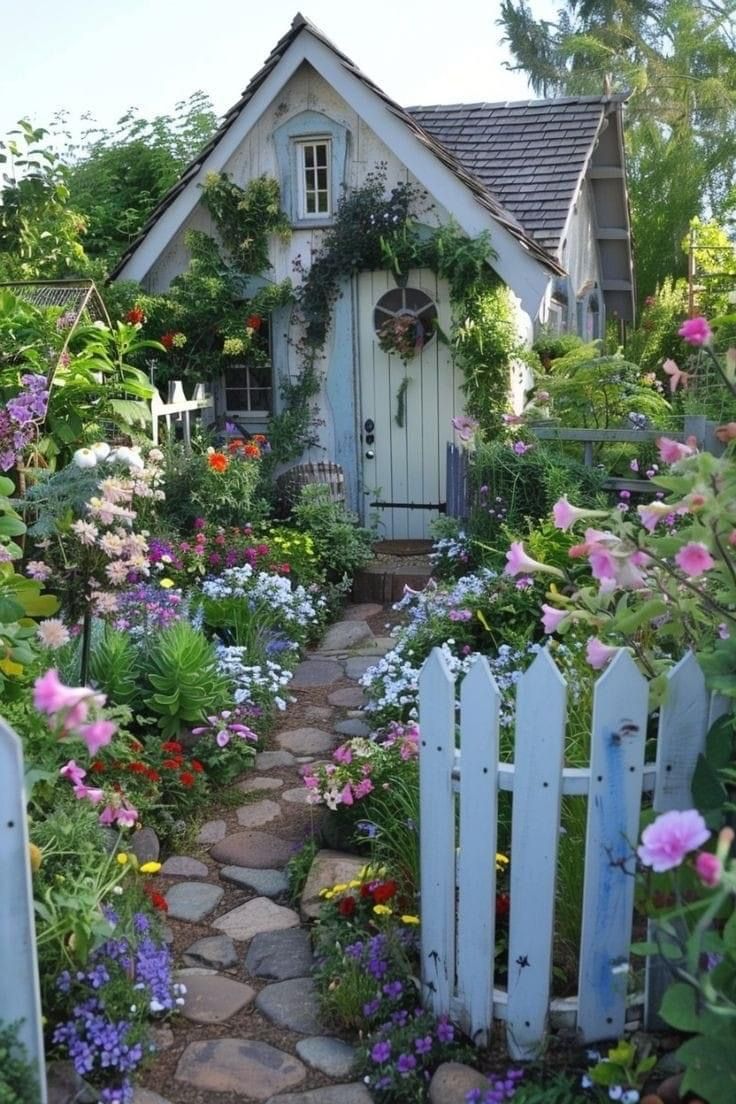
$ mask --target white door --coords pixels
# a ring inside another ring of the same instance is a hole
[[[463,410],[461,370],[454,368],[449,346],[436,331],[450,335],[451,317],[448,284],[427,269],[410,272],[406,287],[399,288],[391,274],[381,270],[358,275],[360,390],[358,409],[360,414],[363,516],[366,521],[377,514],[380,536],[387,539],[429,538],[431,521],[438,517],[440,504],[445,502],[446,444],[453,439],[452,417]],[[380,330],[389,331],[394,343],[403,330],[402,319],[407,327],[409,356],[403,358],[397,351],[385,351],[380,344]]]

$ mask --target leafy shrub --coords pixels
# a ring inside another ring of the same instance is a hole
[[[182,446],[171,442],[165,450],[164,481],[166,500],[162,505],[162,520],[178,530],[190,530],[196,517],[206,517],[212,525],[227,526],[255,523],[263,519],[267,506],[255,498],[260,478],[259,460],[238,455],[228,456],[221,452],[209,453],[205,451],[208,441],[201,436],[194,444],[203,451],[186,452]]]
[[[150,652],[148,678],[153,690],[147,704],[159,716],[158,724],[167,739],[176,736],[184,726],[195,724],[224,704],[227,696],[225,680],[218,674],[214,649],[204,636],[184,620],[170,626],[159,635]]]
[[[0,1026],[0,1104],[37,1104],[40,1099],[39,1088],[34,1068],[28,1060],[26,1049],[18,1038],[19,1024],[9,1024],[2,1022]]]
[[[316,555],[328,578],[338,580],[344,576],[352,576],[372,558],[372,536],[369,530],[359,526],[357,517],[347,510],[343,504],[332,499],[326,486],[315,484],[302,488],[299,499],[291,513],[296,526],[310,534]]]
[[[495,540],[502,524],[517,530],[523,526],[526,519],[540,519],[549,515],[553,505],[565,493],[580,506],[596,506],[602,493],[605,474],[598,469],[587,467],[555,448],[539,443],[520,455],[511,448],[499,442],[489,444],[480,444],[473,456],[470,471],[473,504],[467,530],[471,539],[491,543]]]

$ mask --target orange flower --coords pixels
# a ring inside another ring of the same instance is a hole
[[[246,443],[243,449],[245,456],[255,459],[260,459],[261,451],[257,444]]]
[[[221,473],[227,470],[229,463],[228,457],[221,453],[215,452],[208,455],[208,463],[211,469]]]

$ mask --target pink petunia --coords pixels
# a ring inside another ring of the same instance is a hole
[[[79,729],[78,734],[84,741],[87,746],[90,755],[95,756],[100,748],[107,745],[111,742],[113,736],[117,730],[117,726],[113,722],[101,719],[92,722],[83,726]]]
[[[702,884],[710,888],[715,888],[720,882],[723,871],[723,865],[718,856],[708,852],[700,852],[697,856],[695,862],[695,870]]]
[[[676,563],[687,576],[691,578],[697,577],[715,566],[715,562],[706,545],[700,542],[689,542],[678,551],[675,557]]]
[[[690,456],[694,456],[697,450],[688,445],[684,445],[681,441],[674,441],[667,437],[660,437],[657,442],[657,446],[660,458],[666,464],[676,464],[681,460],[685,460]]]
[[[71,782],[75,786],[80,785],[85,777],[87,773],[85,769],[77,765],[73,759],[65,764],[59,771],[60,776]]]
[[[672,507],[660,501],[654,501],[649,503],[637,506],[637,511],[644,527],[651,533],[661,521],[671,513]]]
[[[341,792],[340,797],[341,803],[347,806],[352,806],[354,803],[354,799],[352,789],[350,783],[347,783]]]
[[[605,517],[605,511],[589,510],[573,506],[568,500],[566,496],[562,496],[554,505],[552,511],[554,524],[556,528],[563,530],[567,530],[579,520],[588,517]]]
[[[352,751],[349,744],[344,744],[337,748],[333,753],[333,759],[337,762],[344,765],[349,765],[352,761]]]
[[[711,836],[700,813],[693,809],[684,811],[672,810],[661,815],[642,832],[642,842],[637,851],[642,864],[650,867],[658,873],[678,867],[688,853],[702,846]]]
[[[541,608],[543,613],[541,620],[545,634],[551,634],[557,632],[560,625],[568,618],[568,611],[557,609],[547,604],[542,604]]]
[[[216,742],[218,747],[222,748],[226,747],[230,740],[230,735],[227,729],[221,729],[216,735]]]
[[[479,427],[479,422],[470,416],[466,415],[460,415],[452,418],[451,420],[453,427],[457,433],[461,442],[466,443],[471,441]]]
[[[138,811],[133,807],[128,804],[124,808],[120,808],[117,812],[117,822],[120,827],[133,827],[139,816]]]
[[[81,783],[74,786],[73,790],[75,797],[79,800],[85,799],[90,801],[94,805],[98,804],[103,800],[105,795],[104,790],[96,788],[92,788]]]
[[[514,541],[506,554],[507,563],[503,573],[513,577],[523,573],[532,573],[539,571],[553,574],[562,578],[562,572],[558,569],[534,560],[526,554],[522,542]]]
[[[702,317],[687,319],[679,328],[678,333],[686,343],[696,347],[700,347],[709,343],[713,335],[711,328],[707,320]]]
[[[598,670],[604,668],[617,654],[621,650],[617,647],[605,645],[600,639],[593,637],[588,639],[586,647],[586,657],[587,661],[593,669]]]
[[[597,580],[601,581],[608,580],[615,580],[617,575],[618,569],[617,561],[609,549],[602,545],[595,545],[590,549],[588,557],[593,577]]]

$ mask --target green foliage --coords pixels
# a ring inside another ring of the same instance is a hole
[[[113,130],[91,126],[83,138],[81,147],[68,146],[65,153],[68,163],[67,182],[71,207],[82,215],[86,223],[84,242],[88,256],[110,267],[138,234],[154,207],[170,187],[175,184],[182,171],[212,135],[217,125],[217,119],[209,97],[199,90],[176,106],[173,114],[158,116],[150,120],[141,117],[132,109],[118,120]]]
[[[481,429],[488,435],[497,432],[500,426],[502,413],[507,409],[509,368],[512,359],[526,356],[516,328],[509,290],[488,272],[485,278],[472,283],[453,302],[454,317],[452,343],[454,356],[464,375],[463,389],[466,395],[467,412],[479,421]]]
[[[40,1093],[35,1069],[29,1061],[26,1049],[19,1040],[18,1035],[19,1024],[10,1024],[0,1020],[0,1104],[37,1104],[40,1100]]]
[[[210,467],[205,449],[206,440],[200,439],[195,442],[196,451],[188,452],[178,443],[169,443],[165,450],[164,471],[165,501],[161,503],[161,516],[164,522],[179,530],[189,531],[195,517],[206,517],[215,526],[239,526],[258,523],[266,514],[266,504],[257,496],[263,483],[260,468],[262,461],[235,456],[227,458],[227,468],[221,472]]]
[[[597,343],[575,347],[553,361],[549,374],[537,374],[536,384],[550,393],[552,400],[555,417],[562,426],[606,429],[624,425],[631,427],[628,417],[631,412],[645,417],[651,422],[661,424],[670,412],[669,404],[654,386],[643,381],[639,366],[625,359],[619,354],[611,356],[602,355]]]
[[[642,1090],[657,1061],[656,1055],[649,1056],[649,1046],[644,1046],[642,1054],[633,1042],[622,1039],[613,1047],[588,1070],[588,1075],[593,1084],[605,1090],[617,1085],[626,1090]],[[601,1098],[610,1098],[607,1093],[601,1093]]]
[[[317,841],[312,838],[307,840],[301,848],[288,861],[285,871],[288,882],[290,902],[294,905],[298,905],[312,865],[319,848]]]
[[[158,715],[158,724],[167,739],[176,737],[184,727],[196,724],[209,714],[224,706],[227,698],[226,684],[217,671],[214,650],[210,643],[186,621],[179,621],[168,627],[158,635],[150,650],[147,677],[153,691],[146,705]]]
[[[331,498],[329,488],[315,483],[301,489],[299,500],[292,508],[292,518],[297,527],[311,536],[315,553],[320,564],[329,579],[339,580],[346,576],[351,577],[372,558],[372,536],[369,530],[360,527],[355,516],[347,510],[344,504]]]
[[[270,235],[275,234],[289,238],[291,231],[289,221],[281,210],[279,185],[275,180],[264,175],[249,181],[244,190],[223,174],[210,173],[206,178],[202,190],[202,202],[213,218],[231,262],[244,275],[261,274],[271,267],[268,250]]]
[[[514,1097],[516,1104],[579,1104],[581,1098],[579,1088],[579,1078],[574,1078],[566,1074],[557,1073],[544,1078],[543,1082],[536,1082],[522,1081],[516,1091]]]
[[[51,279],[86,273],[88,263],[80,238],[86,227],[83,218],[69,203],[68,171],[54,151],[41,145],[48,132],[42,128],[35,128],[26,120],[21,120],[5,141],[0,140],[0,189],[2,196],[0,207],[0,280]]]

